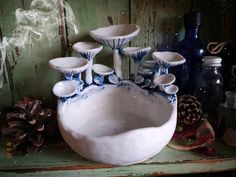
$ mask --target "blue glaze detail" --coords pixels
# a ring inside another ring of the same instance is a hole
[[[132,58],[133,58],[135,63],[140,63],[143,58],[148,52],[149,51],[144,50],[140,50],[142,51],[137,52],[137,55],[133,55]]]
[[[103,85],[104,83],[104,77],[100,76],[101,75],[97,75],[93,77],[95,78],[93,80],[95,84],[99,85]]]
[[[119,80],[117,76],[114,74],[110,74],[108,77],[108,81],[112,84],[118,84]]]
[[[127,82],[126,80],[122,81],[119,81],[118,84],[114,85],[115,84],[109,84],[97,85],[93,84],[83,89],[80,93],[67,97],[62,97],[58,99],[58,104],[70,104],[74,102],[81,101],[82,101],[85,99],[89,98],[89,96],[97,93],[102,91],[103,90],[107,87],[118,87],[125,88],[126,92],[129,92],[133,87],[133,85],[131,81]],[[166,93],[162,92],[157,89],[154,89],[150,90],[149,86],[152,84],[150,83],[148,87],[144,88],[139,91],[140,95],[144,96],[149,98],[152,103],[155,103],[155,97],[152,97],[156,94],[159,94],[167,98],[172,106],[174,105],[177,99],[177,98],[176,94],[172,95],[167,95]],[[146,79],[147,84],[151,80]],[[89,89],[89,91],[85,91],[88,89]],[[93,87],[92,89],[90,88]]]
[[[94,57],[93,56],[91,52],[81,52],[82,57],[87,58],[85,59],[90,60]]]
[[[69,99],[75,98],[78,94],[74,94],[74,95],[67,97],[61,97],[60,96],[59,101],[63,103],[64,102],[65,102]]]
[[[141,88],[149,88],[149,87],[151,84],[151,80],[149,79],[147,79],[143,82],[145,83],[141,85]]]
[[[144,81],[145,80],[144,77],[143,77],[140,75],[138,75],[135,79],[134,83],[135,82],[137,84],[142,84]]]

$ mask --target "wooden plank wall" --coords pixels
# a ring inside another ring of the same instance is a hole
[[[205,45],[210,41],[222,41],[236,37],[236,27],[235,23],[236,19],[236,1],[228,0],[154,0],[65,0],[47,0],[43,2],[56,2],[61,20],[59,20],[56,27],[49,31],[55,38],[49,39],[35,40],[21,48],[12,46],[8,48],[4,76],[4,82],[3,86],[0,90],[0,108],[4,108],[12,104],[23,97],[29,95],[39,98],[44,99],[50,103],[55,103],[56,99],[52,94],[51,90],[53,86],[61,77],[60,75],[48,67],[48,60],[56,57],[70,55],[79,56],[71,50],[71,46],[74,42],[81,41],[92,40],[88,35],[88,31],[101,26],[106,26],[111,24],[130,23],[135,23],[141,27],[141,31],[138,37],[131,42],[130,46],[150,46],[155,50],[171,50],[174,43],[182,38],[184,33],[183,24],[183,14],[191,9],[198,10],[203,13],[203,19],[201,33],[201,38]],[[31,4],[32,0],[0,0],[0,40],[4,36],[11,37],[16,26],[15,11],[20,8],[27,11],[32,10]],[[68,24],[63,17],[70,15],[67,9],[60,9],[64,3],[68,3],[72,9],[75,16],[75,22],[78,27],[78,35],[72,30],[68,30]],[[103,63],[112,66],[112,54],[110,48],[105,48],[96,58],[96,62]],[[125,64],[123,69],[126,75],[132,70],[132,63],[125,59]],[[33,26],[41,30],[36,22]]]

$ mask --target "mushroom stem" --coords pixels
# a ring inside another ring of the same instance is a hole
[[[123,79],[122,70],[122,62],[121,57],[119,53],[119,50],[117,49],[113,49],[113,57],[114,69],[118,78],[121,79]]]

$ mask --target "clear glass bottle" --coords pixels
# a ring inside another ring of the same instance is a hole
[[[215,126],[218,124],[218,108],[220,103],[222,103],[223,93],[223,78],[220,72],[221,63],[222,59],[220,57],[214,56],[205,56],[203,59],[202,70],[197,78],[196,86],[195,95],[202,105],[204,114],[207,116],[210,122],[215,128],[219,128]]]
[[[223,139],[225,143],[232,146],[236,146],[236,91],[228,91],[225,93],[226,97],[226,102],[221,104],[220,105],[220,113],[224,127],[223,125]]]
[[[197,75],[199,74],[201,66],[201,63],[204,53],[203,47],[199,37],[200,35],[201,14],[198,12],[191,12],[184,15],[184,19],[185,35],[183,40],[178,43],[177,44],[174,51],[178,52],[180,54],[186,58],[186,62],[182,65],[181,65],[171,68],[171,72],[176,76],[176,84],[178,85],[179,89],[179,93],[180,95],[185,94],[192,94],[193,96]]]

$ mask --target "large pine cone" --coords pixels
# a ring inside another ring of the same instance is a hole
[[[44,138],[45,132],[51,132],[52,129],[56,129],[52,127],[52,120],[55,119],[55,112],[51,109],[46,109],[42,108],[42,101],[31,98],[24,98],[24,100],[17,103],[14,107],[12,111],[7,113],[4,124],[1,129],[1,133],[6,137],[7,141],[7,151],[13,153],[17,151],[21,151],[27,153],[33,152],[39,150],[42,146],[44,142]]]
[[[202,108],[201,104],[197,99],[196,97],[189,95],[183,95],[179,97],[178,102],[178,112],[177,117],[178,123],[181,123],[185,125],[192,125],[198,122],[203,116]]]

